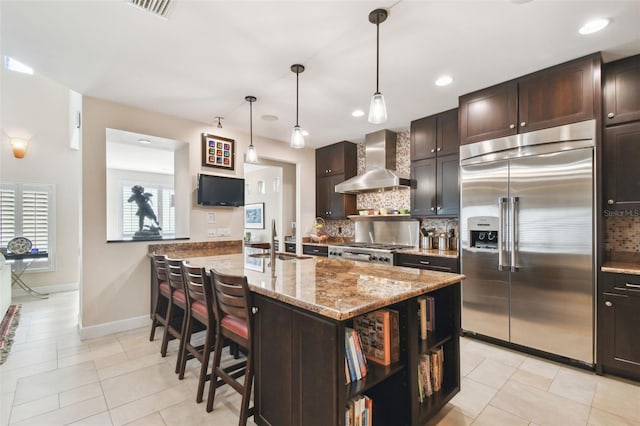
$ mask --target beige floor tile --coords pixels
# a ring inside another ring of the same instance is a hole
[[[94,398],[99,396],[103,396],[102,388],[100,382],[90,384],[66,391],[59,393],[60,407],[74,404],[85,400]]]
[[[94,359],[93,361],[95,365],[98,372],[103,369],[105,369],[129,360],[125,352],[123,352],[101,358]]]
[[[62,368],[98,359],[103,358],[125,352],[118,341],[109,344],[98,346],[94,351],[93,347],[90,351],[84,351],[75,355],[63,358],[59,358],[58,363],[59,367]]]
[[[467,377],[475,381],[492,387],[498,389],[504,385],[511,375],[515,372],[516,368],[486,358],[482,363],[475,368]]]
[[[527,357],[511,378],[520,382],[537,388],[543,390],[548,390],[560,368],[559,366],[548,361],[530,357]]]
[[[16,387],[16,392],[14,404],[16,405],[35,400],[54,394],[72,389],[95,382],[99,380],[94,364],[91,362],[81,364],[70,367],[63,368],[27,377],[20,378]]]
[[[10,423],[15,423],[23,420],[49,412],[53,411],[59,408],[59,402],[58,393],[50,396],[40,399],[23,404],[13,406]]]
[[[0,425],[8,425],[12,409],[14,394],[12,393],[8,393],[0,395]]]
[[[125,374],[111,378],[102,381],[103,390],[108,406],[111,409],[175,386],[177,382],[177,378],[170,366],[160,363]]]
[[[165,426],[166,424],[160,413],[161,412],[155,412],[132,422],[126,425],[129,426]]]
[[[475,420],[472,424],[474,426],[529,426],[529,421],[488,404],[485,408]]]
[[[514,367],[518,367],[525,361],[526,356],[518,352],[503,348],[499,346],[479,341],[475,341],[471,340],[466,346],[465,351],[474,352],[492,360]]]
[[[495,388],[476,382],[468,378],[463,378],[461,382],[461,390],[450,402],[456,407],[466,416],[473,418],[477,417],[478,415],[495,395],[497,391]]]
[[[184,384],[179,384],[173,387],[148,396],[110,410],[112,421],[115,426],[119,426],[124,425],[153,413],[182,402],[186,400],[190,393],[188,387]]]
[[[640,423],[640,385],[628,383],[624,381],[603,377],[599,377],[593,402],[593,407],[606,411],[613,414],[627,418]]]
[[[3,395],[7,393],[14,393],[19,379],[44,373],[44,372],[55,371],[57,367],[57,360],[52,360],[42,363],[28,366],[21,368],[5,372],[0,366],[0,393]]]
[[[111,418],[108,411],[103,411],[103,412],[93,415],[77,421],[69,424],[68,426],[112,426]]]
[[[161,357],[159,353],[154,353],[150,355],[136,359],[123,361],[105,368],[98,370],[99,378],[103,380],[132,372],[152,365],[164,363],[165,359]]]
[[[582,404],[591,406],[596,389],[597,381],[595,373],[586,371],[575,370],[570,368],[561,367],[549,388],[549,392],[573,400]]]
[[[447,404],[443,409],[434,416],[425,426],[467,426],[472,424],[473,419],[464,415],[461,411],[451,404]]]
[[[486,359],[486,357],[477,352],[474,352],[461,350],[460,359],[461,357],[460,364],[461,372],[461,376],[466,376],[472,371]]]
[[[491,401],[492,405],[517,416],[542,425],[561,425],[565,426],[580,425],[585,425],[589,415],[590,407],[573,401],[541,390],[514,380],[510,380],[505,384]]]
[[[187,400],[183,402],[163,410],[160,413],[167,426],[182,426],[190,424],[203,424],[219,426],[237,426],[238,422],[237,415],[229,412],[229,410],[216,406],[212,412],[207,413],[205,404],[197,404],[191,400]],[[252,425],[255,423],[250,419],[247,424]]]
[[[32,417],[21,422],[15,423],[16,426],[61,426],[76,422],[78,421],[105,411],[107,408],[103,397],[98,397],[58,409],[38,416]]]
[[[636,426],[640,423],[638,421],[625,418],[616,415],[599,409],[594,407],[592,407],[588,422],[588,426]]]
[[[2,366],[2,371],[8,371],[25,367],[34,364],[38,364],[57,359],[57,353],[55,347],[41,347],[36,350],[31,350],[17,351],[13,347],[7,360]]]

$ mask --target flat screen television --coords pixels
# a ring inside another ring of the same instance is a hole
[[[197,201],[198,205],[211,206],[222,206],[239,207],[245,205],[244,197],[245,191],[244,179],[203,174],[199,174],[198,178]]]

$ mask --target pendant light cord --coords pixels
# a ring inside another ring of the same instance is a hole
[[[252,137],[252,107],[253,101],[250,101],[250,146],[253,146]]]
[[[379,93],[379,23],[380,17],[378,14],[376,17],[376,26],[377,30],[376,47],[377,45],[376,52],[376,93]]]
[[[299,119],[298,115],[299,109],[299,72],[296,72],[296,126],[299,126]]]

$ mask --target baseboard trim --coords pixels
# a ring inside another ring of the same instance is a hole
[[[91,339],[105,336],[146,326],[150,326],[151,320],[148,314],[137,317],[100,324],[92,326],[83,327],[78,325],[80,336],[82,340]]]
[[[66,284],[61,284],[49,285],[33,287],[33,291],[34,290],[40,293],[55,293],[71,291],[79,290],[79,283],[68,283]],[[30,294],[18,286],[15,286],[12,290],[12,297],[26,296]]]

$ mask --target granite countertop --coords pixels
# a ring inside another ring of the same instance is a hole
[[[396,250],[396,253],[402,253],[415,255],[430,256],[442,257],[451,258],[457,258],[460,256],[456,250],[447,250],[441,251],[437,249],[402,249],[400,250]]]
[[[613,261],[606,261],[601,268],[602,272],[616,273],[627,274],[640,275],[640,264],[636,263],[629,262]]]
[[[246,258],[252,262],[245,267],[245,256],[240,254],[188,258],[189,263],[209,269],[214,268],[220,272],[235,275],[246,275],[252,291],[335,320],[344,320],[462,281],[463,275],[403,267],[382,265],[333,258],[313,257],[304,259],[276,260],[274,278],[268,259]]]

